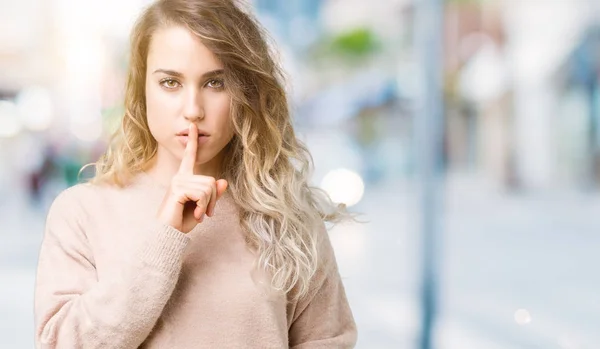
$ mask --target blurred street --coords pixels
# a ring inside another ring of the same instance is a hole
[[[249,0],[250,7],[269,34],[285,74],[289,105],[297,136],[306,143],[315,162],[312,184],[325,190],[335,202],[345,203],[367,223],[338,226],[330,232],[340,269],[359,330],[358,349],[599,349],[600,339],[600,179],[600,0],[505,1],[501,0],[450,0],[440,1],[384,0],[372,2],[360,0]],[[0,336],[3,349],[33,349],[33,299],[36,264],[48,206],[60,191],[78,182],[79,169],[101,157],[124,114],[125,85],[129,61],[129,32],[138,13],[153,0],[84,2],[72,0],[23,0],[16,2],[0,2],[0,292]],[[420,314],[432,304],[422,301],[423,261],[433,261],[436,307],[433,348],[419,344],[419,336],[427,327]],[[427,168],[443,179],[438,203],[419,204],[417,188],[428,181]],[[435,238],[436,255],[430,256],[427,241],[429,231]],[[430,218],[437,230],[419,226],[424,214]]]

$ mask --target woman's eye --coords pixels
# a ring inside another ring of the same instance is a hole
[[[212,79],[207,82],[207,86],[212,88],[219,89],[223,88],[224,84],[222,80],[220,79]]]
[[[177,87],[178,87],[179,83],[175,80],[171,79],[166,79],[161,81],[161,85],[169,89],[173,89]]]

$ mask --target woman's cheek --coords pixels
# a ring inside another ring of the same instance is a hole
[[[172,113],[175,106],[175,101],[159,91],[153,91],[153,93],[148,96],[148,102],[147,104],[148,108],[147,113],[149,118],[152,118],[155,123],[167,122],[168,116]]]
[[[158,140],[161,138],[161,131],[165,129],[166,121],[168,118],[165,112],[168,108],[166,103],[160,94],[153,91],[147,95],[147,117],[150,130]]]

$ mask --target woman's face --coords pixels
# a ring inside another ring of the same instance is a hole
[[[233,130],[230,113],[230,96],[224,87],[222,65],[214,54],[202,44],[200,40],[185,28],[178,26],[170,26],[158,30],[153,34],[147,59],[146,84],[146,105],[148,125],[151,133],[158,143],[157,157],[160,162],[178,166],[182,158],[187,140],[187,132],[190,123],[196,123],[199,132],[196,166],[203,172],[212,172],[220,166],[223,148],[229,143],[233,136]]]

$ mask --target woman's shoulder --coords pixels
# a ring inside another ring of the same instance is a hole
[[[80,183],[75,185],[68,187],[60,191],[53,201],[51,207],[62,206],[67,206],[74,205],[84,200],[87,196],[91,195],[91,191],[93,191],[91,183]]]
[[[71,186],[62,190],[55,198],[54,202],[65,202],[74,204],[77,203],[85,202],[92,198],[98,198],[99,195],[107,195],[110,191],[114,191],[116,189],[111,186],[103,184],[98,184],[90,182],[83,182]]]
[[[83,207],[84,203],[92,197],[90,185],[81,183],[71,186],[59,192],[50,205],[47,212],[46,223],[47,226],[53,226],[57,225],[62,226],[65,224],[74,225],[74,223],[81,221],[81,218],[85,216]]]
[[[59,211],[64,211],[72,213],[81,213],[94,210],[94,206],[103,205],[112,197],[118,196],[120,192],[127,190],[116,186],[105,184],[99,184],[91,182],[82,182],[66,188],[59,192],[52,202],[49,209],[49,214]]]

